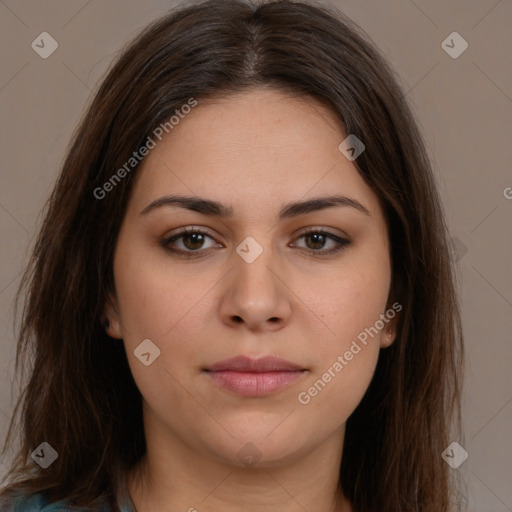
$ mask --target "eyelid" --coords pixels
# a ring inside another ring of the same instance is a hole
[[[304,228],[294,235],[294,239],[309,233],[312,232],[316,233],[321,232],[349,240],[351,240],[350,236],[337,228],[315,225]],[[208,227],[200,225],[190,225],[179,228],[178,229],[168,234],[164,235],[163,239],[166,240],[181,235],[198,232],[202,234],[205,234],[214,239],[217,238]],[[338,231],[338,233],[334,233],[330,230]]]
[[[190,234],[198,233],[206,236],[210,238],[217,243],[216,237],[209,231],[209,229],[203,226],[194,226],[188,226],[178,229],[178,231],[172,233],[164,236],[161,242],[164,246],[176,240],[178,240],[184,236]],[[196,251],[187,251],[190,252],[194,252],[205,251],[205,249],[200,249]]]
[[[327,226],[316,225],[304,228],[295,236],[296,238],[305,234],[312,232],[324,232],[327,234],[331,234],[336,236],[340,238],[344,238],[350,241],[350,238],[348,234],[338,228],[331,227]],[[332,231],[337,231],[337,233]]]
[[[163,241],[168,241],[173,238],[192,233],[197,233],[204,234],[208,236],[213,239],[216,239],[216,236],[212,234],[211,230],[205,226],[197,225],[188,225],[190,226],[185,226],[172,231],[170,233],[163,236]]]

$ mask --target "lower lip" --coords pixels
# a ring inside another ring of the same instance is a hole
[[[214,372],[206,372],[214,381],[222,387],[237,394],[248,397],[258,397],[268,395],[282,389],[294,384],[303,375],[304,371],[278,371],[257,373],[233,371],[216,371]]]

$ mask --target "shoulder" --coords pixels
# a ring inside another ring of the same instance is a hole
[[[0,510],[3,512],[71,512],[72,509],[68,508],[65,502],[61,501],[50,503],[44,498],[42,494],[28,494],[16,498],[5,503],[0,503]]]
[[[80,512],[82,508],[72,507],[64,500],[50,502],[42,493],[29,494],[21,495],[9,500],[0,498],[0,512]],[[95,512],[112,512],[111,507],[105,498]],[[121,506],[121,512],[135,512],[130,499]],[[82,510],[92,511],[89,508]]]

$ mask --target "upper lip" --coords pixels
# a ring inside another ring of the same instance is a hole
[[[268,356],[256,359],[251,358],[244,356],[236,356],[235,357],[223,360],[205,368],[206,371],[216,372],[221,371],[232,371],[257,373],[283,371],[295,371],[306,370],[298,365],[288,361],[279,358]]]

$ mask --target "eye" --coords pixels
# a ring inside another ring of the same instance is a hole
[[[182,257],[188,258],[201,256],[206,250],[214,247],[214,245],[204,248],[205,239],[215,240],[208,233],[196,227],[192,228],[185,228],[178,233],[171,236],[163,240],[161,244],[164,249]],[[306,247],[300,248],[314,256],[325,256],[339,252],[352,243],[350,240],[338,236],[330,232],[317,228],[313,228],[301,234],[296,240],[306,239]],[[322,250],[327,242],[330,242],[332,247],[327,250]],[[182,246],[180,249],[176,247],[178,240]],[[223,247],[219,243],[217,246]]]
[[[214,239],[199,228],[184,228],[182,231],[162,241],[162,246],[171,252],[188,257],[196,256],[190,253],[198,252],[200,249],[204,249],[203,245],[206,238]],[[172,247],[179,239],[184,249]]]
[[[340,237],[330,232],[316,228],[307,230],[300,235],[297,240],[303,239],[307,241],[311,241],[311,243],[306,243],[306,250],[315,253],[314,256],[321,256],[336,253],[342,250],[347,246],[351,244],[351,241],[345,238]],[[331,248],[327,250],[319,251],[325,246],[326,242],[331,242]]]

